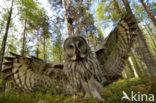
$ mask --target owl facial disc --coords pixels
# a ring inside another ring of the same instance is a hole
[[[85,39],[83,37],[79,36],[72,36],[74,37],[70,37],[66,39],[64,45],[64,49],[66,57],[67,58],[73,61],[77,61],[80,60],[85,59],[85,58],[87,55],[88,48],[89,48],[87,43]]]
[[[77,60],[81,60],[86,57],[86,55],[82,53],[81,52],[81,51],[77,49],[75,50],[75,54],[72,58],[71,56],[71,60],[75,60],[73,61]]]

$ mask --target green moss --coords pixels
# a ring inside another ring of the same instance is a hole
[[[122,95],[123,97],[122,91],[125,91],[129,96],[131,91],[143,93],[147,93],[147,94],[151,93],[156,95],[156,91],[154,83],[150,80],[146,78],[142,79],[138,79],[132,78],[133,79],[119,80],[105,87],[101,93],[102,97],[105,99],[106,103],[127,103],[129,102],[125,100],[124,100],[121,102]],[[40,103],[38,102],[43,103],[41,102],[46,103],[99,103],[99,101],[98,99],[88,98],[80,98],[74,99],[73,97],[69,96],[60,95],[56,94],[52,94],[50,89],[49,91],[45,93],[41,92],[29,93],[17,93],[0,93],[0,103]],[[145,103],[147,102],[142,102]]]
[[[132,90],[135,94],[136,93],[140,92],[140,94],[151,94],[151,93],[155,95],[156,95],[156,91],[155,93],[156,89],[154,88],[156,88],[154,84],[154,82],[147,78],[138,79],[134,78],[132,78],[130,79],[120,80],[116,82],[115,82],[108,86],[104,88],[104,89],[101,94],[102,94],[102,97],[106,99],[105,100],[109,103],[121,103],[121,101],[122,95],[123,97],[122,91],[125,91],[129,96],[131,93]],[[128,101],[127,100],[123,100],[122,102],[124,103],[128,103]],[[147,102],[143,102],[141,103],[145,103]]]

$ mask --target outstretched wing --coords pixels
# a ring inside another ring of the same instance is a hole
[[[63,70],[63,64],[54,62],[49,62],[49,63],[37,58],[33,57],[29,58],[27,57],[23,57],[19,55],[12,53],[10,54],[14,56],[12,57],[6,57],[4,58],[8,61],[4,63],[5,67],[7,67],[3,72],[7,75],[5,79],[11,82],[15,88],[22,91],[27,92],[33,91],[37,89],[38,90],[46,89],[51,86],[54,85],[56,85],[55,88],[57,85],[62,86],[60,85],[65,85],[65,80],[66,78],[64,74],[62,68]]]
[[[118,23],[116,27],[110,34],[103,42],[99,49],[96,51],[97,57],[100,63],[102,64],[104,73],[107,79],[109,80],[116,79],[121,76],[121,73],[124,67],[124,63],[125,61],[128,57],[128,52],[129,52],[131,47],[134,40],[135,35],[136,36],[135,32],[136,28],[136,23],[133,18],[133,15],[128,15],[127,13],[127,15],[122,17]]]

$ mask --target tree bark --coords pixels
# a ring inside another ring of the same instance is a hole
[[[11,22],[11,18],[13,10],[14,0],[12,0],[10,9],[8,18],[6,26],[5,32],[2,43],[2,47],[0,51],[0,74],[2,70],[2,66],[5,53],[6,44],[9,30],[10,22]],[[1,83],[2,87],[3,88],[0,88],[2,91],[5,91],[6,85],[5,86],[6,83],[4,79],[4,75],[2,73],[1,77],[2,75],[1,79],[2,77],[2,85]]]
[[[123,77],[123,78],[127,79],[128,78],[125,68],[122,73]]]
[[[144,60],[142,59],[144,59],[144,55],[139,47],[134,47],[135,49],[133,50],[135,50],[134,54],[135,52],[138,58],[138,61],[140,65],[141,69],[142,70],[144,75],[148,77],[152,76],[151,75],[149,70]]]
[[[155,41],[153,37],[152,39],[152,35],[154,35],[153,31],[152,30],[149,25],[149,24],[146,23],[146,26],[150,32],[149,33],[152,40],[155,48],[156,48],[156,43],[153,41]]]
[[[67,0],[67,7],[68,13],[68,17],[69,19],[70,17],[71,21],[70,23],[69,21],[70,29],[72,36],[74,36],[74,29],[72,24],[73,20],[72,20],[71,16],[70,7],[69,0]]]
[[[114,2],[114,8],[115,6],[120,16],[122,16],[122,12],[117,1],[118,0],[113,0]]]
[[[44,36],[43,48],[44,46],[44,60],[47,61],[47,57],[46,48],[46,38]]]
[[[36,52],[36,57],[39,58],[39,28],[37,31],[37,39]]]
[[[149,25],[149,24],[145,22],[145,24],[148,28],[152,35],[154,35],[153,31]]]
[[[1,25],[0,31],[0,35],[1,34],[3,30],[5,25],[4,26],[5,22],[6,21],[2,21],[0,25]]]
[[[14,0],[12,0],[10,9],[8,18],[6,26],[5,32],[2,43],[2,47],[0,51],[0,72],[2,70],[3,58],[4,58],[6,45],[8,35],[10,23],[11,22],[11,18],[13,9]]]
[[[132,60],[130,56],[128,59],[132,68],[135,78],[139,78],[138,74],[135,68]]]
[[[142,72],[141,69],[141,68],[138,62],[140,61],[137,61],[137,57],[135,57],[135,55],[133,51],[131,49],[132,57],[133,58],[136,65],[137,71],[139,76],[140,74],[141,76],[141,72]],[[143,74],[144,73],[142,73],[142,74]]]
[[[150,37],[150,39],[151,39],[154,46],[156,49],[156,45],[153,38],[152,37],[152,33],[149,29],[147,25],[144,25],[144,26]],[[154,49],[154,48],[153,47],[153,49]]]
[[[23,36],[23,40],[22,45],[21,54],[24,58],[25,54],[25,50],[26,38],[26,28],[27,24],[26,26],[27,22],[27,17],[25,17],[24,29]]]
[[[148,47],[146,43],[142,33],[137,23],[137,28],[136,35],[137,33],[137,38],[139,41],[140,47],[141,55],[145,55],[143,57],[141,56],[145,62],[150,72],[151,76],[156,76],[156,65],[152,58],[148,49]],[[128,14],[133,15],[133,14],[130,7],[128,0],[122,0],[125,6],[126,10]],[[133,21],[137,22],[134,16],[132,17]]]
[[[69,37],[69,33],[68,24],[67,15],[66,11],[65,0],[62,0],[62,4],[64,11],[64,16],[66,28],[67,37]]]
[[[143,6],[149,17],[152,21],[156,28],[156,19],[155,19],[153,14],[152,13],[143,0],[139,0]]]
[[[101,43],[104,39],[104,37],[100,27],[98,26],[97,25],[98,34],[100,38]]]

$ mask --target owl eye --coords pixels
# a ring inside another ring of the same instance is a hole
[[[69,48],[72,49],[74,48],[73,45],[69,45]]]
[[[80,41],[78,44],[78,47],[81,47],[82,45],[82,43]]]

